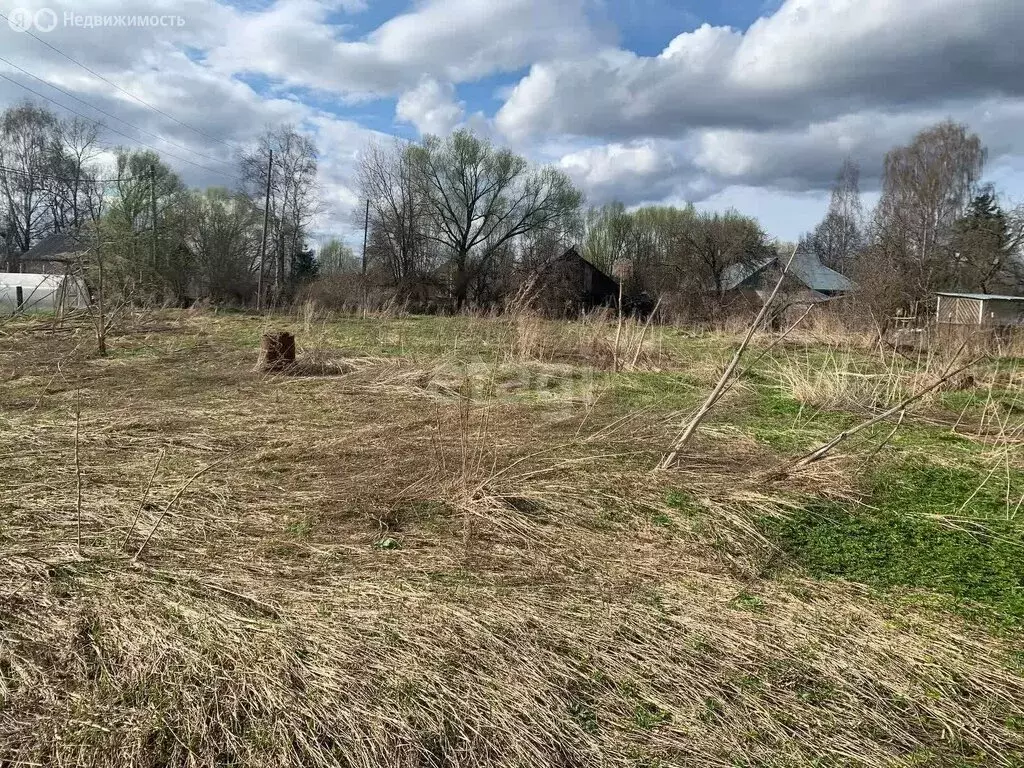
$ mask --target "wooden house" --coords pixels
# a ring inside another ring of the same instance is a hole
[[[602,307],[616,307],[620,288],[618,281],[581,256],[573,246],[566,251],[542,264],[537,270],[533,289],[534,305],[541,310],[561,314],[570,314]]]
[[[27,251],[16,256],[16,269],[11,271],[56,275],[63,275],[76,270],[82,257],[88,250],[82,236],[77,233],[67,232],[56,232],[43,237]]]
[[[795,255],[784,280],[781,297],[786,304],[818,304],[853,292],[856,288],[852,281],[840,273],[825,266],[812,252],[804,248]],[[727,296],[745,297],[757,306],[769,297],[787,263],[789,257],[775,256],[770,258],[732,266],[724,273],[722,287]]]

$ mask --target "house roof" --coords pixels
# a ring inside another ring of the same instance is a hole
[[[575,246],[569,246],[565,251],[550,257],[540,265],[540,271],[545,271],[555,264],[564,261],[577,260],[590,266],[595,272],[613,283],[617,286],[619,282],[613,276],[609,275],[579,253]]]
[[[790,266],[789,273],[811,291],[820,292],[847,292],[855,289],[854,283],[842,274],[823,265],[814,254],[806,250],[797,251]],[[732,290],[771,265],[785,267],[785,262],[778,255],[771,258],[750,264],[742,264],[734,265],[725,271],[723,283],[726,290]]]
[[[739,287],[741,284],[761,271],[770,265],[776,259],[769,259],[747,264],[735,264],[726,268],[723,273],[723,286],[725,290],[732,290]]]
[[[64,232],[57,232],[44,237],[26,252],[20,255],[21,260],[38,261],[65,261],[88,249],[76,233]]]
[[[989,294],[968,293],[946,292],[937,292],[936,296],[943,296],[955,298],[962,298],[978,300],[1024,301],[1024,296],[995,295]]]
[[[841,292],[854,290],[855,286],[852,281],[840,273],[822,264],[813,253],[805,251],[797,253],[790,268],[791,273],[813,291],[824,291]]]

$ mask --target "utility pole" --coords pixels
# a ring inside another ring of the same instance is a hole
[[[154,271],[158,271],[159,266],[158,259],[157,217],[156,194],[155,185],[156,179],[155,164],[151,164],[149,168],[150,182],[150,197],[152,221],[152,240],[151,244],[152,250],[152,264]]]
[[[367,246],[370,202],[367,198],[365,211],[364,232],[362,255],[361,273],[362,277],[361,281],[363,312],[365,317],[367,298],[366,273],[367,267]]]
[[[266,244],[268,235],[271,183],[273,166],[273,150],[270,150],[267,171],[265,206],[259,264],[257,302],[257,312],[262,311],[264,287],[264,279],[266,248]]]
[[[364,278],[365,278],[367,267],[367,258],[366,260],[367,246],[368,232],[369,216],[370,202],[367,198],[365,212],[364,235],[362,254],[362,266],[361,271]]]

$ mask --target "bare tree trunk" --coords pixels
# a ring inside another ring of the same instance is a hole
[[[755,332],[761,325],[791,267],[799,246],[795,247],[772,292],[751,324],[742,342],[714,388],[699,410],[683,428],[679,436],[669,452],[656,467],[657,470],[666,470],[676,463],[679,452],[691,438],[707,415],[714,407],[722,395],[728,388],[729,381],[740,361]]]

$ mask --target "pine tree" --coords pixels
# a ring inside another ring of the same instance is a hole
[[[316,260],[313,249],[300,249],[293,255],[291,265],[291,279],[294,285],[300,285],[316,278],[319,271],[319,265]]]
[[[971,201],[964,216],[958,221],[955,228],[954,247],[958,277],[961,288],[989,292],[1012,281],[1010,270],[1013,264],[1013,247],[1008,219],[1000,207],[993,188],[986,185]]]

